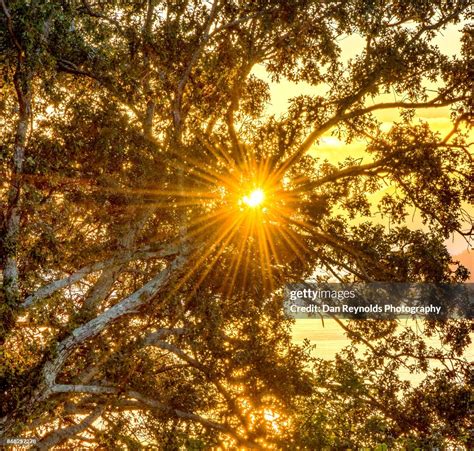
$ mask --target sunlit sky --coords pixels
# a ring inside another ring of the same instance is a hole
[[[326,319],[323,324],[319,319],[297,319],[293,329],[293,338],[296,343],[300,343],[306,338],[316,345],[315,353],[318,357],[331,358],[339,351],[349,343],[342,330],[334,320]],[[263,66],[256,66],[252,74],[266,81],[270,88],[271,101],[267,107],[266,114],[279,116],[287,111],[290,99],[299,95],[324,95],[324,88],[312,86],[306,83],[296,83],[283,79],[276,83],[270,79]],[[362,157],[364,162],[370,161],[370,156],[364,152],[365,141],[355,141],[348,145],[340,141],[328,131],[312,149],[310,153],[322,159],[327,159],[331,162],[343,161],[347,156]],[[452,129],[449,107],[417,110],[415,117],[428,122],[431,128],[444,136]],[[460,34],[461,25],[451,25],[444,30],[434,41],[441,51],[448,56],[459,54],[461,49]],[[474,251],[470,250],[465,240],[461,236],[454,235],[445,242],[451,254],[458,257],[462,264],[471,269],[471,280],[473,280],[474,266]],[[364,39],[360,36],[352,35],[340,40],[343,58],[347,60],[361,51],[365,45]],[[382,110],[375,113],[378,120],[382,122],[382,129],[389,130],[393,122],[399,120],[399,110]],[[424,228],[419,217],[416,213],[408,218],[407,226],[414,229]],[[374,99],[373,103],[401,100],[390,94],[385,94]],[[407,374],[400,375],[405,379],[416,380],[420,377]],[[471,343],[468,354],[471,359],[474,355],[474,347]],[[474,207],[466,205],[466,209],[474,214]],[[381,217],[373,217],[374,220],[383,223]],[[429,344],[435,346],[435,341],[431,340]],[[428,87],[435,89],[437,85],[432,85]]]

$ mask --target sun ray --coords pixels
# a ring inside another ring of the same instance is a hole
[[[234,212],[226,208],[219,208],[219,209],[207,213],[190,220],[188,225],[193,228],[205,222],[204,227],[206,228],[213,224],[220,219],[227,216],[231,216]]]
[[[192,171],[193,176],[196,176],[216,186],[220,183],[233,189],[237,189],[239,186],[239,180],[232,175],[233,174],[226,169],[226,174],[222,174],[217,168],[208,167],[208,165],[204,166],[202,161],[196,160],[191,157],[187,157],[187,163],[185,164],[177,162],[171,164],[178,169]]]
[[[240,247],[238,251],[232,255],[231,264],[229,271],[232,275],[230,282],[228,283],[228,287],[225,293],[225,297],[230,297],[235,285],[239,271],[240,265],[243,257],[245,253],[245,248],[247,245],[248,232],[244,231],[243,234],[244,234],[241,238]]]
[[[210,262],[208,262],[205,272],[204,270],[195,284],[195,289],[197,289],[205,279],[214,266],[218,261],[220,256],[225,250],[226,246],[233,237],[237,232],[238,227],[235,227],[232,233],[228,235],[226,239],[222,241],[222,242],[218,251],[212,258]]]
[[[211,143],[208,143],[206,139],[202,140],[201,141],[212,155],[219,161],[223,163],[224,166],[229,166],[233,169],[235,169],[236,165],[234,161],[220,146],[216,146],[218,151],[218,153]]]
[[[294,239],[297,238],[292,236],[292,231],[286,227],[282,227],[277,229],[281,236],[284,240],[289,246],[299,260],[304,264],[306,263],[302,255],[301,256],[301,251],[307,252],[308,248],[304,244],[299,241]]]
[[[257,233],[260,235],[258,240],[260,257],[260,269],[262,274],[262,278],[264,285],[264,290],[268,286],[271,291],[273,287],[273,282],[271,269],[272,267],[268,251],[267,245],[263,231],[263,227],[260,226]]]
[[[270,231],[267,227],[262,227],[262,231],[263,239],[265,244],[265,248],[267,255],[267,259],[269,263],[271,288],[273,291],[274,285],[273,287],[274,281],[274,276],[273,274],[274,266],[276,266],[280,263],[278,253],[274,244]],[[273,265],[271,261],[271,257],[273,257],[275,261],[276,265]]]
[[[182,277],[180,281],[176,284],[174,289],[169,293],[174,295],[179,288],[181,288],[199,269],[201,265],[224,240],[227,234],[231,233],[231,237],[236,234],[238,230],[235,226],[240,219],[239,216],[231,221],[231,224],[220,228],[224,228],[223,229],[218,236],[216,232],[215,238],[211,237],[206,244],[211,244],[208,248],[203,251],[204,246],[199,248],[195,253],[204,251],[201,255]],[[220,250],[219,255],[225,250],[225,246],[221,246]],[[212,241],[212,244],[209,243]]]

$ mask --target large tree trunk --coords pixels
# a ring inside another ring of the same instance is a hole
[[[27,137],[31,115],[31,71],[23,69],[24,63],[19,59],[15,75],[15,86],[17,94],[19,109],[19,118],[16,126],[10,185],[8,193],[8,202],[3,224],[2,251],[4,264],[2,289],[4,299],[0,309],[0,343],[2,343],[5,335],[12,326],[14,311],[19,303],[19,276],[17,256],[21,209],[21,192],[23,167]]]

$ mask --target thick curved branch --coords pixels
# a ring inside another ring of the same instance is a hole
[[[314,142],[318,139],[325,133],[340,122],[349,119],[351,119],[379,110],[399,108],[408,109],[435,108],[446,106],[466,99],[466,97],[458,97],[451,99],[442,99],[441,95],[437,97],[427,102],[394,102],[380,103],[364,108],[357,109],[346,113],[341,113],[335,116],[321,125],[308,135],[295,152],[281,166],[279,170],[284,171],[294,164],[309,151]]]
[[[161,258],[175,255],[179,252],[177,246],[169,245],[158,251],[151,252],[146,250],[133,252],[127,252],[120,256],[111,258],[107,260],[83,267],[69,276],[55,281],[40,288],[25,299],[22,305],[23,308],[31,308],[36,302],[49,296],[60,290],[70,286],[78,282],[88,275],[100,271],[107,269],[116,265],[126,263],[136,259]]]
[[[385,171],[384,166],[388,159],[388,157],[363,165],[355,165],[344,168],[314,181],[308,182],[302,185],[295,191],[309,190],[330,182],[334,182],[343,178],[364,175],[371,176],[376,175],[381,172]]]
[[[469,119],[469,114],[465,113],[459,116],[456,120],[454,124],[453,128],[445,137],[441,142],[441,144],[447,144],[451,138],[457,131],[459,128],[460,124],[464,121],[470,120]]]
[[[434,108],[438,108],[450,105],[457,102],[468,99],[465,97],[458,97],[449,99],[445,99],[443,94],[427,102],[390,102],[374,104],[368,107],[359,109],[346,113],[341,116],[341,120],[349,119],[369,113],[373,111],[398,108],[409,109]]]
[[[11,38],[17,50],[17,60],[13,80],[15,88],[19,113],[15,131],[10,185],[8,191],[7,208],[0,229],[3,235],[0,241],[0,251],[4,265],[3,270],[3,277],[2,290],[4,294],[6,303],[9,307],[5,310],[7,317],[2,314],[1,320],[7,324],[13,324],[8,318],[12,313],[12,309],[16,308],[20,300],[19,283],[19,273],[17,257],[17,253],[20,225],[23,167],[27,142],[27,134],[32,116],[32,91],[33,69],[31,62],[26,60],[25,52],[14,32],[12,18],[4,0],[1,0],[1,5],[7,21],[7,27]],[[0,339],[2,342],[5,331],[2,327]],[[47,28],[44,23],[44,34],[47,34]]]
[[[58,344],[57,349],[57,353],[53,359],[45,363],[42,372],[43,383],[37,389],[34,395],[34,400],[39,400],[47,398],[51,392],[51,388],[55,383],[56,376],[70,355],[76,347],[88,339],[97,335],[108,326],[122,317],[132,313],[145,304],[159,292],[169,281],[173,277],[181,270],[187,261],[184,257],[178,256],[172,263],[147,283],[141,288],[123,300],[88,322],[76,328],[71,335]]]
[[[57,445],[59,445],[72,437],[85,430],[98,420],[105,410],[105,406],[102,405],[97,407],[87,416],[80,422],[53,432],[43,437],[43,439],[36,443],[36,448],[40,450],[48,450]]]
[[[216,19],[218,0],[215,0],[212,5],[210,13],[202,32],[202,36],[186,67],[177,87],[176,94],[174,102],[173,115],[176,129],[178,130],[178,135],[180,134],[182,125],[182,119],[181,115],[182,101],[185,87],[191,74],[192,69],[197,62],[210,37],[210,29],[214,20]]]

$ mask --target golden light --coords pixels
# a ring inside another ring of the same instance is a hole
[[[265,199],[265,194],[262,189],[257,189],[253,190],[249,195],[243,197],[242,200],[246,205],[252,208],[254,208],[262,204]]]
[[[294,181],[275,166],[271,159],[264,156],[257,159],[251,147],[243,147],[242,163],[232,161],[231,152],[225,148],[209,143],[206,147],[212,157],[205,161],[189,159],[186,164],[192,164],[190,170],[195,185],[187,191],[152,190],[157,196],[176,196],[172,205],[190,210],[195,206],[202,209],[187,223],[186,238],[191,241],[201,239],[207,244],[197,250],[194,262],[173,289],[174,293],[193,277],[197,277],[193,282],[197,288],[208,278],[219,261],[226,261],[228,272],[221,285],[222,296],[228,297],[250,285],[255,286],[257,276],[259,285],[267,294],[275,290],[274,281],[280,277],[280,272],[286,262],[294,255],[304,263],[302,255],[306,252],[306,247],[295,226],[300,224],[292,221],[296,200],[301,197],[301,191],[293,193]]]

